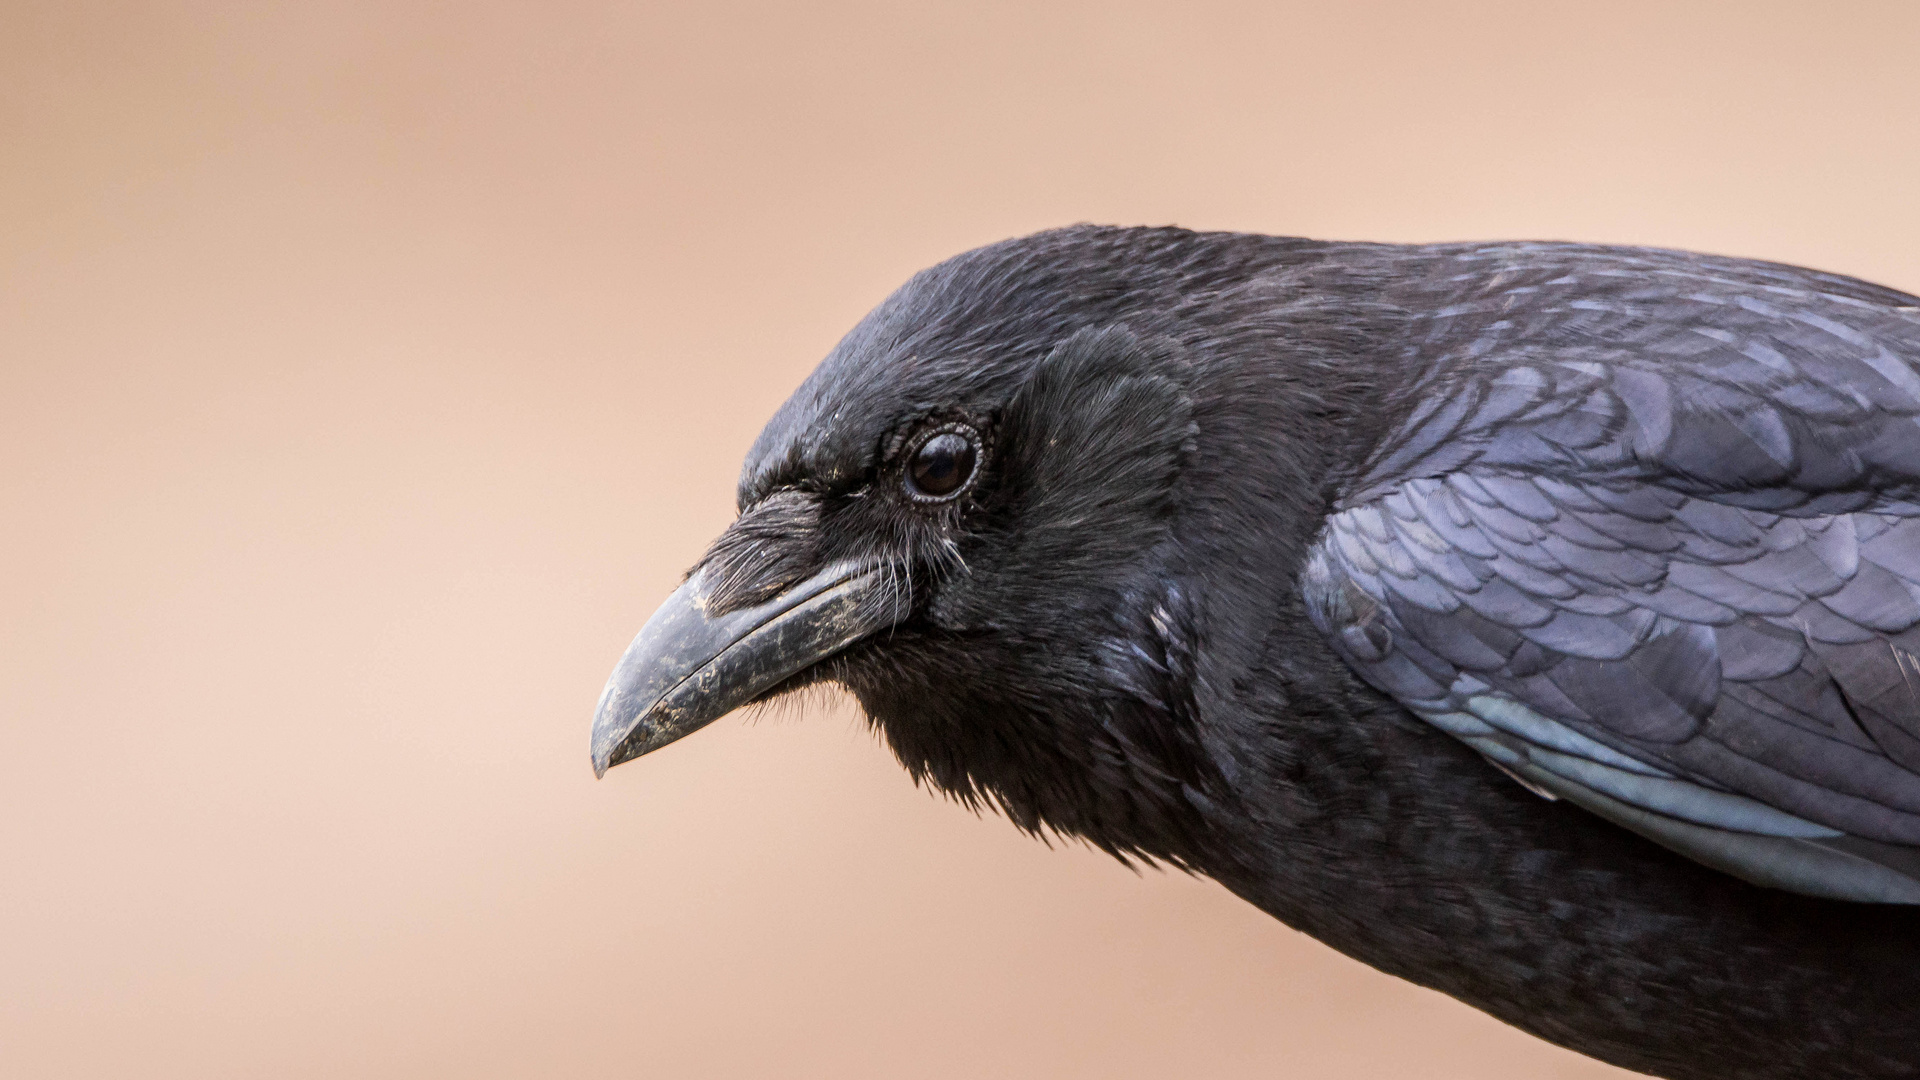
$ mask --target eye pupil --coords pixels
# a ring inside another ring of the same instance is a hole
[[[960,490],[971,478],[977,462],[977,452],[973,442],[958,432],[942,432],[924,442],[914,454],[908,469],[909,486],[915,494],[932,498],[946,497]]]

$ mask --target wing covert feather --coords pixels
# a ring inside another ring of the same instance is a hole
[[[1404,417],[1374,451],[1330,516],[1302,577],[1310,615],[1345,660],[1371,682],[1538,791],[1565,798],[1706,863],[1769,886],[1856,900],[1920,903],[1920,372],[1920,300],[1860,282],[1783,267],[1658,252],[1548,245],[1459,247],[1401,297],[1421,318],[1408,361],[1420,373],[1401,405]]]

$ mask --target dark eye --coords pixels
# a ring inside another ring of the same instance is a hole
[[[907,488],[912,495],[923,500],[944,500],[952,497],[965,487],[974,474],[979,456],[976,444],[970,433],[949,430],[937,433],[928,438],[914,451],[907,468]]]

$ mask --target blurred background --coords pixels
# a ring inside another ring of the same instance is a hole
[[[0,1074],[24,1077],[1276,1077],[1624,1077],[1333,953],[1198,879],[1124,867],[1074,844],[1045,846],[918,790],[842,703],[754,724],[734,718],[594,783],[585,734],[601,683],[632,634],[731,514],[737,466],[759,425],[846,328],[910,272],[979,243],[1083,219],[1377,240],[1556,238],[1677,246],[1809,264],[1920,291],[1920,9],[1911,4],[1122,4],[49,3],[3,0],[0,14]]]

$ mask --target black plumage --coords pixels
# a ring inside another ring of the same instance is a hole
[[[914,777],[1038,830],[1208,874],[1276,916],[1377,967],[1454,995],[1540,1036],[1633,1069],[1674,1077],[1904,1076],[1920,1073],[1920,912],[1920,778],[1920,299],[1848,278],[1790,267],[1665,251],[1540,243],[1379,246],[1153,229],[1074,227],[981,248],[917,275],[857,326],[777,413],[747,457],[739,517],[621,663],[596,722],[597,768],[661,746],[742,700],[829,680],[850,688]],[[937,494],[916,488],[910,462],[942,432],[940,469],[965,438],[967,482]]]

